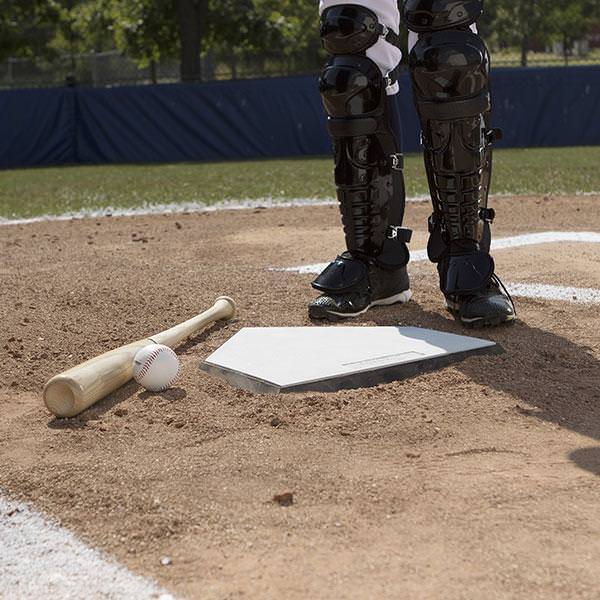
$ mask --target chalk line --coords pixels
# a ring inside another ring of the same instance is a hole
[[[511,295],[518,297],[523,297],[537,299],[557,300],[581,304],[600,304],[600,290],[591,288],[584,288],[568,287],[543,284],[509,283],[507,288]]]
[[[326,197],[320,198],[308,197],[292,198],[268,196],[254,199],[227,199],[211,204],[199,201],[163,203],[153,203],[143,202],[140,206],[126,208],[112,207],[103,207],[83,209],[78,211],[69,211],[58,214],[48,214],[32,217],[23,218],[14,216],[0,216],[0,225],[22,225],[50,221],[66,221],[90,218],[140,216],[162,215],[190,213],[216,212],[226,210],[248,210],[260,208],[284,208],[310,206],[338,206],[338,201],[333,197]],[[512,198],[516,196],[531,196],[536,194],[522,192],[512,193],[502,192],[492,194],[491,199]],[[426,194],[407,197],[406,202],[430,202],[430,196]],[[600,191],[583,192],[578,191],[570,195],[579,196],[600,196]],[[560,198],[561,193],[552,198]]]
[[[0,225],[23,225],[35,223],[77,220],[89,218],[144,216],[192,213],[220,212],[226,210],[249,210],[263,208],[287,208],[309,206],[338,206],[338,201],[333,198],[302,198],[290,199],[271,197],[266,197],[257,199],[225,200],[210,205],[202,202],[163,203],[159,204],[144,204],[138,207],[124,208],[109,207],[94,209],[85,209],[54,215],[50,214],[27,218],[9,217],[0,217]],[[429,196],[416,196],[407,199],[407,202],[420,202],[429,201]]]
[[[496,239],[492,243],[492,249],[497,250],[522,247],[541,244],[554,243],[600,243],[600,233],[594,232],[541,232]],[[318,274],[330,264],[328,263],[320,263],[290,267],[270,269],[273,270],[291,272],[302,274]],[[411,251],[411,262],[420,262],[428,260],[427,250],[418,250],[416,251]]]
[[[64,600],[79,600],[83,598],[101,598],[119,600],[125,598],[133,600],[173,600],[173,596],[150,580],[134,574],[101,553],[80,541],[70,532],[35,511],[27,504],[10,500],[0,494],[0,597],[14,599],[37,598],[60,598]]]

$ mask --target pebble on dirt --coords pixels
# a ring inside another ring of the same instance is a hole
[[[286,493],[274,495],[272,501],[284,507],[288,507],[294,504],[293,493],[287,492]]]

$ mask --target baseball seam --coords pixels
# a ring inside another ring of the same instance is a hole
[[[181,371],[181,364],[173,350],[167,347],[163,347],[155,350],[147,357],[136,377],[136,381],[142,385],[144,385],[143,380],[153,363],[160,354],[172,352],[176,357],[178,369],[175,375],[164,385],[156,389],[156,391],[163,391],[170,387],[179,376]]]
[[[138,381],[141,383],[141,381],[145,376],[153,363],[163,350],[162,348],[158,348],[151,353],[143,364],[141,369],[137,376]]]
[[[180,374],[181,368],[181,364],[178,360],[178,368],[177,372],[173,377],[162,389],[166,389],[172,385],[179,376]]]

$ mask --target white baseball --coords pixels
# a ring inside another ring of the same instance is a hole
[[[149,344],[138,351],[135,356],[133,367],[134,379],[147,390],[156,392],[165,390],[171,386],[179,375],[180,369],[180,362],[175,352],[170,348],[164,345],[158,344]]]

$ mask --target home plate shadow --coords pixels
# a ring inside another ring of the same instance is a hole
[[[282,327],[278,328],[244,328],[208,357],[201,365],[202,370],[225,380],[235,387],[259,393],[281,393],[311,391],[324,392],[368,387],[406,378],[437,369],[475,354],[502,353],[502,348],[491,341],[413,327]]]

